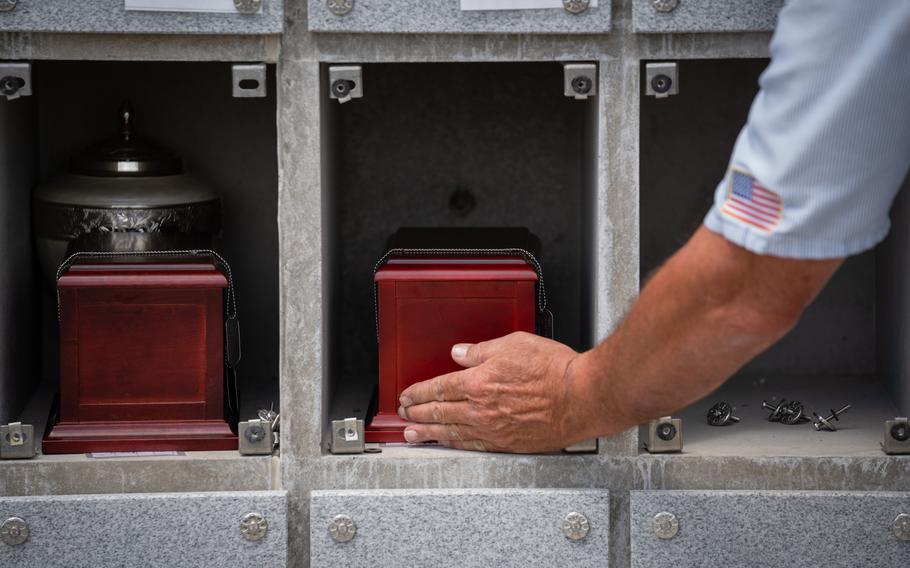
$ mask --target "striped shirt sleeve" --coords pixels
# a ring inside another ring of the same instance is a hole
[[[874,246],[886,236],[890,226],[888,212],[910,164],[910,1],[792,0],[782,10],[770,48],[771,62],[760,78],[760,91],[753,102],[747,123],[736,140],[728,171],[715,192],[714,204],[704,221],[706,228],[755,253],[794,258],[834,258],[856,254]]]

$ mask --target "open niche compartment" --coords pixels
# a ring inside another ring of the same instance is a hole
[[[903,195],[892,210],[892,235],[875,249],[847,260],[793,329],[783,340],[748,364],[718,390],[674,416],[683,419],[683,453],[697,455],[752,456],[882,456],[884,421],[910,412],[907,336],[910,314],[905,292],[908,280],[905,257],[910,237],[908,199]],[[680,93],[660,100],[641,94],[641,203],[641,282],[678,248],[701,223],[712,202],[714,191],[726,168],[735,138],[745,121],[767,60],[696,60],[678,62]],[[838,431],[816,431],[811,422],[792,426],[767,420],[770,413],[761,403],[799,400],[810,414],[814,410],[825,417],[848,404],[852,407],[834,423]],[[707,425],[707,410],[722,400],[732,405],[740,423],[719,427]]]
[[[390,237],[400,228],[526,228],[540,239],[540,262],[545,278],[547,304],[554,314],[555,338],[581,350],[592,342],[591,292],[594,264],[591,252],[598,124],[596,97],[580,100],[565,96],[562,63],[506,63],[362,64],[362,97],[342,104],[330,97],[332,65],[322,65],[323,202],[325,308],[323,452],[331,443],[331,421],[352,417],[372,421],[378,396],[378,348],[374,301],[374,267],[387,248]],[[396,448],[390,443],[380,457],[415,451],[428,455],[449,455],[446,449]]]
[[[0,269],[0,424],[18,420],[35,426],[36,437],[43,436],[52,402],[60,384],[60,345],[53,271],[40,263],[42,243],[36,242],[36,232],[55,234],[66,230],[45,218],[33,223],[34,191],[68,174],[74,157],[98,142],[118,137],[121,131],[120,108],[129,100],[134,136],[171,150],[182,158],[182,169],[221,198],[211,245],[230,264],[241,326],[242,358],[237,368],[241,421],[255,417],[258,408],[278,407],[277,142],[274,65],[266,67],[266,97],[237,99],[232,96],[232,68],[230,63],[188,63],[43,61],[32,63],[32,95],[12,100],[0,99]],[[80,330],[80,341],[96,333],[133,345],[135,357],[143,357],[155,339],[169,336],[166,320],[156,332],[118,318],[115,307],[105,316],[104,307],[95,306],[95,322]],[[91,394],[95,403],[104,404],[108,397],[121,398],[126,405],[147,403],[154,395],[130,392],[131,379],[110,368],[104,372],[109,386]],[[173,353],[199,363],[203,355],[190,345]],[[175,381],[187,374],[176,367],[158,379]],[[183,391],[184,398],[195,399],[188,404],[210,404],[193,398],[204,393]],[[161,177],[162,188],[168,186],[177,177]],[[117,232],[100,225],[94,228],[98,233]],[[184,331],[178,324],[172,331],[177,337]],[[105,345],[99,345],[100,360],[104,360]],[[170,351],[155,356],[167,360]]]

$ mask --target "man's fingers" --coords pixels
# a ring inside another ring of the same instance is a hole
[[[465,424],[476,424],[476,412],[470,404],[464,401],[448,402],[439,402],[433,401],[428,403],[399,408],[399,415],[402,419],[420,423],[429,423],[444,424],[448,423]]]
[[[492,356],[501,338],[491,340],[473,344],[462,343],[454,345],[451,350],[451,356],[455,362],[465,367],[474,367],[481,364]]]
[[[436,401],[442,402],[463,400],[467,398],[465,394],[465,383],[468,376],[466,371],[458,371],[413,384],[400,394],[400,405],[407,408],[413,405]]]
[[[460,442],[466,440],[476,439],[478,434],[473,427],[461,424],[416,424],[406,427],[404,433],[405,439],[409,442],[413,443],[434,441],[441,442]]]

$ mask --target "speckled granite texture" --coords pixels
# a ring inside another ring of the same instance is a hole
[[[313,491],[311,498],[310,522],[311,544],[310,568],[334,567],[419,566],[449,567],[566,566],[605,566],[608,556],[609,513],[609,491],[574,490],[481,490],[463,489],[458,490],[435,490]],[[357,533],[351,541],[341,544],[332,540],[327,529],[332,519],[339,514],[349,515],[357,525]],[[581,512],[590,522],[590,530],[584,539],[572,542],[563,534],[562,521],[569,512]]]
[[[891,532],[892,522],[898,514],[910,512],[910,494],[881,492],[808,492],[664,491],[633,491],[631,495],[631,534],[632,566],[644,568],[674,567],[679,568],[711,565],[760,567],[803,566],[900,567],[910,564],[910,542],[900,541]],[[674,539],[660,540],[655,536],[651,524],[655,514],[666,511],[675,514],[679,523],[679,532]]]
[[[678,6],[670,12],[660,12],[655,9],[651,0],[633,0],[633,12],[632,31],[665,33],[670,32],[740,32],[769,31],[774,29],[777,14],[785,0],[680,0]]]
[[[597,8],[590,8],[579,14],[572,14],[562,9],[490,11],[461,11],[458,0],[354,0],[354,10],[343,16],[336,16],[327,7],[326,0],[309,0],[309,30],[314,31],[389,33],[517,33],[570,34],[606,33],[611,30],[611,0],[600,0]]]
[[[28,522],[31,534],[25,543],[15,546],[0,544],[0,566],[53,568],[142,566],[193,567],[231,566],[281,567],[287,563],[287,492],[264,492],[103,495],[81,495],[50,497],[0,498],[0,521],[14,515]],[[261,540],[253,542],[240,537],[241,517],[250,512],[259,512],[269,523],[268,531]]]
[[[262,13],[253,15],[229,14],[124,11],[124,0],[96,0],[75,2],[71,0],[20,0],[14,10],[0,13],[0,31],[84,32],[89,33],[157,33],[180,34],[278,34],[283,30],[283,0],[264,0]]]

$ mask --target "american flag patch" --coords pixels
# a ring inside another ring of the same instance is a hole
[[[779,225],[782,215],[783,203],[779,195],[761,185],[751,176],[736,170],[731,170],[730,183],[726,201],[721,208],[721,212],[725,215],[766,232],[771,232]]]

